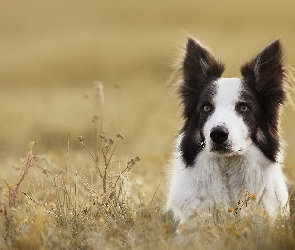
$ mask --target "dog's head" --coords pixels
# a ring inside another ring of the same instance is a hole
[[[250,61],[241,67],[242,78],[220,78],[224,70],[224,65],[214,57],[212,53],[200,43],[190,38],[187,43],[185,56],[182,65],[182,81],[179,91],[183,106],[183,116],[185,120],[182,130],[182,139],[180,145],[183,160],[187,166],[192,166],[199,152],[204,150],[208,153],[218,157],[244,154],[252,143],[258,146],[265,156],[275,162],[279,149],[278,121],[280,105],[284,103],[286,97],[283,85],[285,73],[282,64],[282,51],[280,42],[277,40],[270,44]]]

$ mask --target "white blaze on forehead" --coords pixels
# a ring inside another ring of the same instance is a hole
[[[241,80],[237,78],[220,78],[216,83],[217,92],[213,100],[214,109],[215,109],[209,121],[212,130],[213,127],[227,124],[228,128],[233,126],[236,124],[236,120],[240,119],[237,115],[235,108],[240,96]]]
[[[217,94],[215,98],[216,107],[220,106],[230,106],[234,107],[234,105],[238,100],[240,95],[241,87],[241,79],[237,78],[220,78],[217,82]]]

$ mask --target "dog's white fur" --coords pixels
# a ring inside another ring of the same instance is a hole
[[[217,93],[214,99],[215,110],[206,122],[203,131],[205,138],[205,148],[199,153],[193,166],[186,167],[181,157],[179,146],[183,135],[181,133],[177,140],[175,153],[170,165],[170,176],[169,191],[167,205],[167,209],[171,210],[176,218],[179,219],[181,224],[187,222],[192,214],[197,214],[201,216],[203,214],[214,213],[217,207],[226,211],[231,207],[236,207],[239,200],[243,200],[245,189],[251,194],[255,194],[258,200],[263,196],[261,200],[261,206],[269,215],[274,216],[278,213],[288,214],[288,194],[285,177],[282,171],[280,163],[270,161],[252,141],[249,135],[247,127],[240,116],[238,116],[235,110],[235,104],[238,100],[240,90],[242,86],[240,78],[220,78],[216,83],[218,87]],[[229,136],[228,140],[231,146],[230,152],[226,155],[221,155],[212,151],[211,146],[210,133],[211,129],[220,125],[227,127]]]

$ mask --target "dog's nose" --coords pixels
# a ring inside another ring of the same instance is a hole
[[[218,127],[214,127],[211,131],[210,134],[210,138],[211,138],[213,142],[217,143],[221,143],[225,142],[228,138],[228,129],[222,126],[216,126]]]

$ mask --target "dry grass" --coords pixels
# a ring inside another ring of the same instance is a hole
[[[152,248],[163,249],[189,249],[193,248],[212,249],[224,248],[229,249],[294,249],[295,243],[294,217],[290,222],[279,216],[275,221],[267,216],[256,204],[257,196],[245,191],[245,200],[239,202],[235,208],[230,208],[226,211],[218,211],[214,218],[209,215],[202,218],[192,217],[190,224],[181,226],[182,235],[175,233],[177,226],[170,214],[163,211],[164,196],[163,179],[154,178],[154,183],[147,189],[146,180],[140,180],[139,176],[131,174],[142,167],[138,156],[127,160],[126,157],[118,158],[120,147],[125,139],[121,134],[117,134],[115,139],[107,137],[99,132],[104,124],[99,121],[105,116],[99,106],[93,120],[94,141],[93,145],[94,153],[89,149],[88,142],[83,135],[76,139],[82,148],[74,153],[79,155],[84,147],[85,153],[72,160],[70,137],[70,131],[67,137],[67,147],[64,157],[65,161],[61,160],[61,155],[37,155],[34,151],[37,146],[35,141],[29,143],[27,157],[21,160],[21,165],[15,167],[11,175],[19,176],[14,185],[11,180],[3,179],[0,197],[0,241],[2,249],[37,249],[42,248],[75,249],[148,249]],[[103,84],[95,83],[94,97],[100,105],[104,103]],[[247,209],[247,213],[243,216],[240,211]]]
[[[126,162],[116,159],[116,151],[123,138],[122,134],[117,134],[116,139],[107,138],[103,135],[100,136],[98,161],[88,148],[83,136],[79,136],[79,141],[88,153],[90,160],[78,171],[74,171],[68,161],[63,171],[49,156],[35,155],[34,150],[35,142],[30,143],[27,157],[21,161],[23,165],[19,170],[20,176],[16,184],[5,181],[0,197],[0,226],[1,234],[0,241],[2,249],[99,249],[190,249],[194,248],[213,249],[294,249],[295,245],[294,234],[294,217],[290,222],[279,216],[275,221],[266,215],[256,204],[257,197],[245,191],[245,200],[239,202],[236,208],[230,208],[227,212],[219,211],[215,218],[209,215],[202,218],[192,217],[190,224],[181,226],[182,235],[175,234],[177,224],[172,220],[171,215],[163,212],[159,202],[158,186],[153,196],[149,197],[143,192],[141,186],[130,178],[131,172],[138,167],[139,157],[132,158]],[[26,185],[26,191],[23,191],[25,177],[29,181]],[[241,215],[241,210],[248,210],[246,215]]]
[[[187,232],[188,237],[180,239],[173,234],[175,226],[169,214],[163,213],[162,208],[165,202],[165,167],[172,149],[174,136],[181,124],[177,99],[164,83],[171,73],[169,66],[185,40],[183,33],[188,32],[211,46],[216,55],[227,63],[226,76],[238,76],[240,65],[274,38],[281,37],[286,51],[285,59],[290,65],[295,65],[294,40],[294,4],[286,0],[275,3],[267,1],[250,1],[246,3],[227,1],[213,3],[196,1],[164,1],[140,3],[132,0],[115,2],[105,1],[52,1],[47,3],[31,0],[22,3],[2,2],[0,12],[0,107],[0,159],[2,180],[0,184],[0,249],[95,249],[99,248],[112,249],[130,248],[139,249],[172,249],[198,247],[204,249],[220,248],[237,249],[294,249],[293,227],[279,219],[274,226],[264,214],[259,213],[240,219],[228,212],[218,224],[209,218]],[[283,122],[286,140],[289,146],[286,152],[285,171],[290,179],[295,179],[293,147],[295,148],[294,113],[287,109]],[[38,141],[32,149],[25,150],[29,141]],[[104,84],[103,93],[100,84],[94,83],[97,79]],[[116,137],[121,132],[125,138]],[[100,139],[100,133],[106,136]]]

